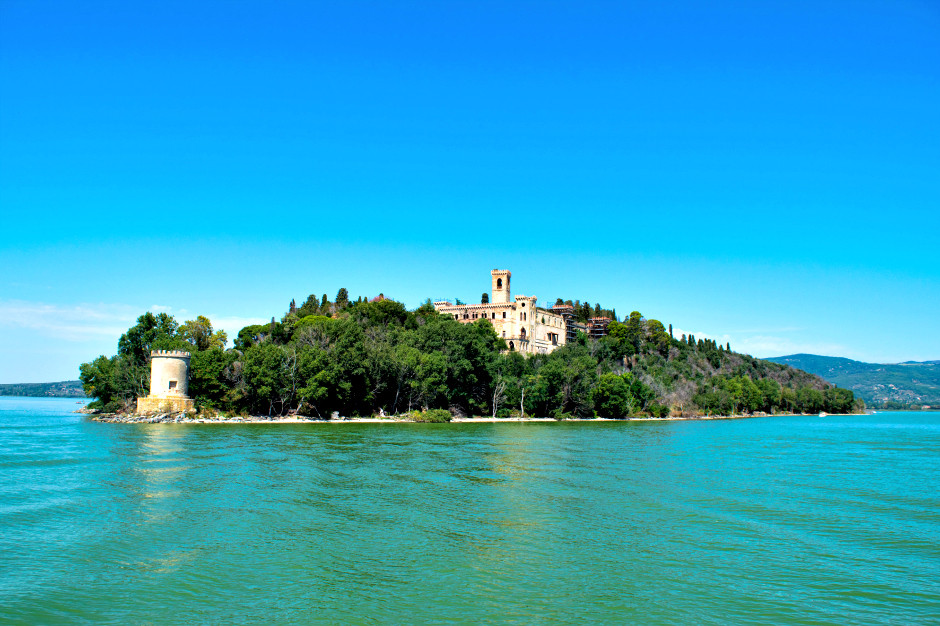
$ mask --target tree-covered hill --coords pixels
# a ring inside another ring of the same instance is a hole
[[[82,398],[86,397],[80,380],[66,381],[46,383],[32,383],[4,384],[0,385],[0,396],[20,396],[43,397],[73,397]]]
[[[870,406],[881,407],[936,405],[940,404],[940,361],[908,362],[897,364],[879,364],[860,362],[845,358],[803,354],[795,354],[771,358],[766,360],[791,366],[819,376],[832,383],[851,390]]]
[[[226,338],[213,331],[210,320],[202,317],[180,324],[170,315],[145,313],[118,341],[118,354],[81,365],[81,381],[97,407],[108,411],[131,410],[135,397],[146,394],[149,384],[148,357],[151,349],[184,349],[192,351],[190,389],[198,407],[259,415],[303,415],[326,418],[334,412],[352,416],[405,413],[414,409],[445,409],[457,415],[526,415],[582,418],[595,416],[619,418],[634,415],[723,414],[747,412],[847,412],[856,407],[852,392],[831,387],[822,379],[799,370],[736,353],[709,340],[671,337],[662,323],[634,312],[622,322],[610,322],[609,336],[596,340],[581,336],[550,354],[526,356],[510,351],[485,318],[468,325],[436,312],[430,301],[410,312],[401,303],[385,298],[349,300],[344,288],[333,303],[312,294],[300,308],[293,302],[279,321],[242,328],[230,349],[225,349]]]

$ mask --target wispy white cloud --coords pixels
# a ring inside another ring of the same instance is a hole
[[[126,304],[102,303],[86,303],[71,305],[62,305],[16,300],[0,301],[0,329],[16,332],[28,331],[61,341],[80,342],[108,339],[115,341],[134,324],[141,313],[140,307]],[[224,330],[230,338],[234,338],[240,329],[247,325],[263,323],[268,320],[261,318],[209,314],[215,328]],[[165,312],[172,315],[181,323],[196,316],[185,309],[178,309],[165,305],[153,305],[149,310],[155,313]]]
[[[116,338],[130,326],[139,314],[139,310],[128,305],[99,303],[93,304],[60,305],[16,300],[0,301],[0,328],[13,329],[28,329],[60,340],[80,342],[111,336]]]

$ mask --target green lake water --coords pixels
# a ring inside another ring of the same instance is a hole
[[[747,420],[606,423],[197,425],[130,425],[94,423],[74,413],[75,400],[0,398],[0,623],[51,623],[622,623],[923,624],[940,622],[940,413],[885,412],[869,416],[760,418]]]

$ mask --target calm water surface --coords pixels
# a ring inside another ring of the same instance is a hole
[[[940,414],[894,412],[852,417],[763,418],[737,421],[443,425],[113,425],[93,423],[74,413],[75,400],[0,398],[0,623],[45,623],[556,623],[938,623],[940,612]]]

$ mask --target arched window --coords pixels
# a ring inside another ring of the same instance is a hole
[[[514,351],[515,347],[513,341],[509,342],[509,351]]]
[[[526,336],[526,332],[525,328],[522,328],[520,334],[522,340],[525,340]]]
[[[498,278],[497,281],[497,289],[502,289],[503,284],[501,278]]]

